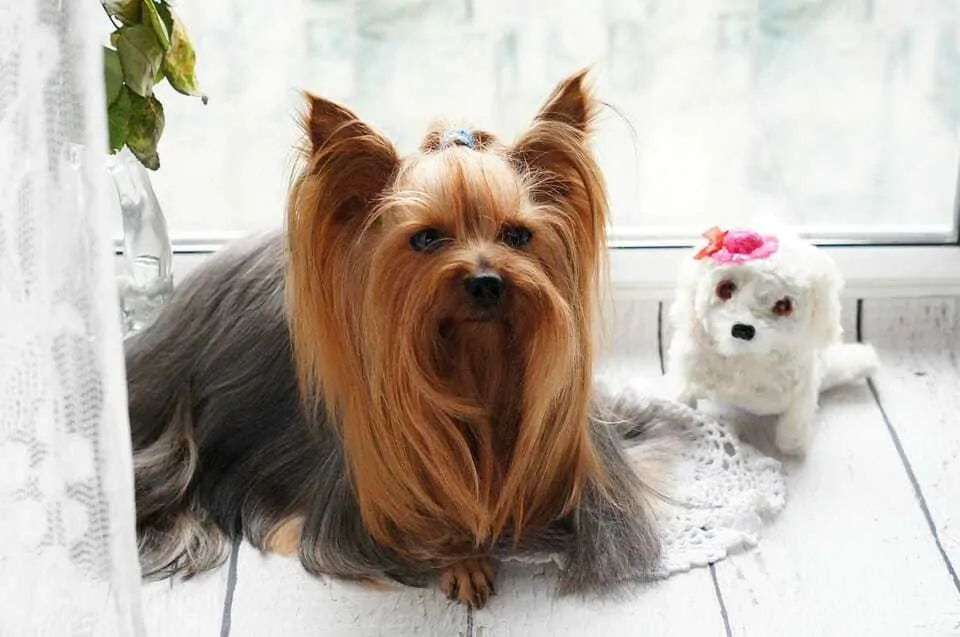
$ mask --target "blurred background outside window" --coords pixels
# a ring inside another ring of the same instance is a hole
[[[619,246],[692,239],[708,226],[753,215],[775,215],[825,240],[884,243],[945,243],[957,240],[957,187],[960,162],[960,3],[951,0],[458,0],[181,0],[177,6],[198,49],[198,77],[211,102],[164,98],[168,124],[160,145],[161,169],[152,176],[174,238],[215,240],[281,225],[297,128],[300,88],[342,101],[390,136],[404,152],[415,148],[432,118],[455,116],[509,138],[521,130],[559,79],[585,65],[595,66],[598,94],[612,106],[603,113],[595,147],[608,182],[613,214],[612,238]]]

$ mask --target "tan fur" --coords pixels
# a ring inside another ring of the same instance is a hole
[[[448,598],[471,606],[477,609],[483,608],[490,597],[495,594],[493,563],[486,557],[470,557],[454,564],[442,571],[439,577],[439,585]]]
[[[282,555],[291,556],[298,555],[301,536],[303,530],[304,520],[301,515],[286,519],[269,532],[266,538],[265,543],[269,551],[275,553]]]
[[[605,482],[587,428],[591,388],[593,311],[604,249],[607,208],[601,176],[586,147],[586,135],[595,107],[580,73],[561,83],[528,130],[510,147],[486,133],[478,134],[478,148],[440,148],[436,133],[429,134],[420,152],[401,159],[387,140],[342,107],[310,95],[305,125],[310,140],[305,169],[291,192],[288,216],[289,264],[287,295],[295,357],[303,392],[314,409],[322,402],[337,416],[364,522],[378,542],[419,559],[449,561],[507,533],[517,538],[528,529],[540,529],[577,506],[585,481]],[[510,292],[501,322],[475,323],[465,314],[461,278],[479,266],[494,268],[508,281]],[[417,253],[408,245],[411,234],[423,227],[441,228],[452,240],[433,256]],[[516,250],[498,241],[498,233],[508,224],[529,227],[535,236],[528,249]]]

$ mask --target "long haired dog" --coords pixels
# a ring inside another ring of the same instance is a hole
[[[362,581],[392,580],[419,586],[437,574],[447,595],[480,607],[492,591],[492,558],[509,550],[559,551],[565,559],[562,592],[602,591],[649,575],[658,562],[659,539],[645,498],[657,477],[653,461],[633,471],[623,455],[626,439],[652,459],[661,455],[666,426],[637,405],[598,402],[592,392],[592,333],[608,211],[600,172],[586,146],[596,104],[579,73],[561,83],[528,128],[511,146],[482,131],[436,130],[427,135],[419,151],[401,159],[390,142],[340,105],[308,95],[303,167],[289,195],[286,235],[270,234],[229,247],[187,278],[154,325],[128,341],[127,359],[141,559],[146,576],[192,575],[222,562],[225,541],[245,538],[260,549],[297,554],[308,572]]]
[[[835,263],[822,251],[785,230],[775,236],[739,229],[725,231],[715,228],[707,232],[708,244],[682,263],[676,297],[670,315],[674,331],[668,357],[668,374],[676,398],[693,406],[699,398],[708,398],[759,415],[779,415],[774,443],[783,453],[803,453],[807,448],[810,424],[817,409],[819,392],[874,375],[879,364],[871,345],[841,343],[840,296],[843,282]]]

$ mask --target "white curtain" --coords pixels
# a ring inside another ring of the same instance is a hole
[[[121,335],[109,227],[104,165],[106,144],[101,35],[104,16],[97,0],[0,0],[0,637],[45,635],[110,637],[143,634],[140,606],[140,576],[135,542],[132,470]]]

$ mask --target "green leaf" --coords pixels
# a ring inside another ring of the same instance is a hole
[[[146,22],[151,25],[164,51],[169,50],[171,45],[170,33],[167,26],[161,18],[158,12],[158,7],[153,0],[142,0],[143,12],[147,18]]]
[[[151,95],[156,76],[163,63],[164,57],[164,52],[152,28],[146,25],[123,26],[119,31],[117,39],[117,46],[123,71],[125,83],[138,95],[144,97]]]
[[[119,54],[116,50],[104,46],[104,70],[106,94],[106,104],[109,105],[115,101],[120,93],[123,83],[123,74]]]
[[[201,97],[203,103],[207,104],[207,96],[201,92],[195,72],[196,54],[185,27],[179,17],[167,5],[160,5],[160,14],[171,24],[171,47],[166,53],[163,60],[163,69],[169,82],[174,89],[183,94]]]
[[[168,33],[172,33],[173,29],[173,21],[172,10],[166,0],[158,0],[157,10],[159,15],[167,29]]]
[[[145,98],[131,92],[132,107],[126,140],[126,144],[146,168],[156,170],[160,167],[157,145],[163,131],[165,122],[162,104],[153,96]]]
[[[122,148],[128,137],[132,106],[132,93],[127,87],[122,86],[116,99],[111,102],[108,108],[108,127],[110,152],[116,152]]]
[[[142,18],[141,8],[141,4],[140,0],[102,0],[102,3],[108,14],[119,19],[123,23],[128,25],[139,24]]]

